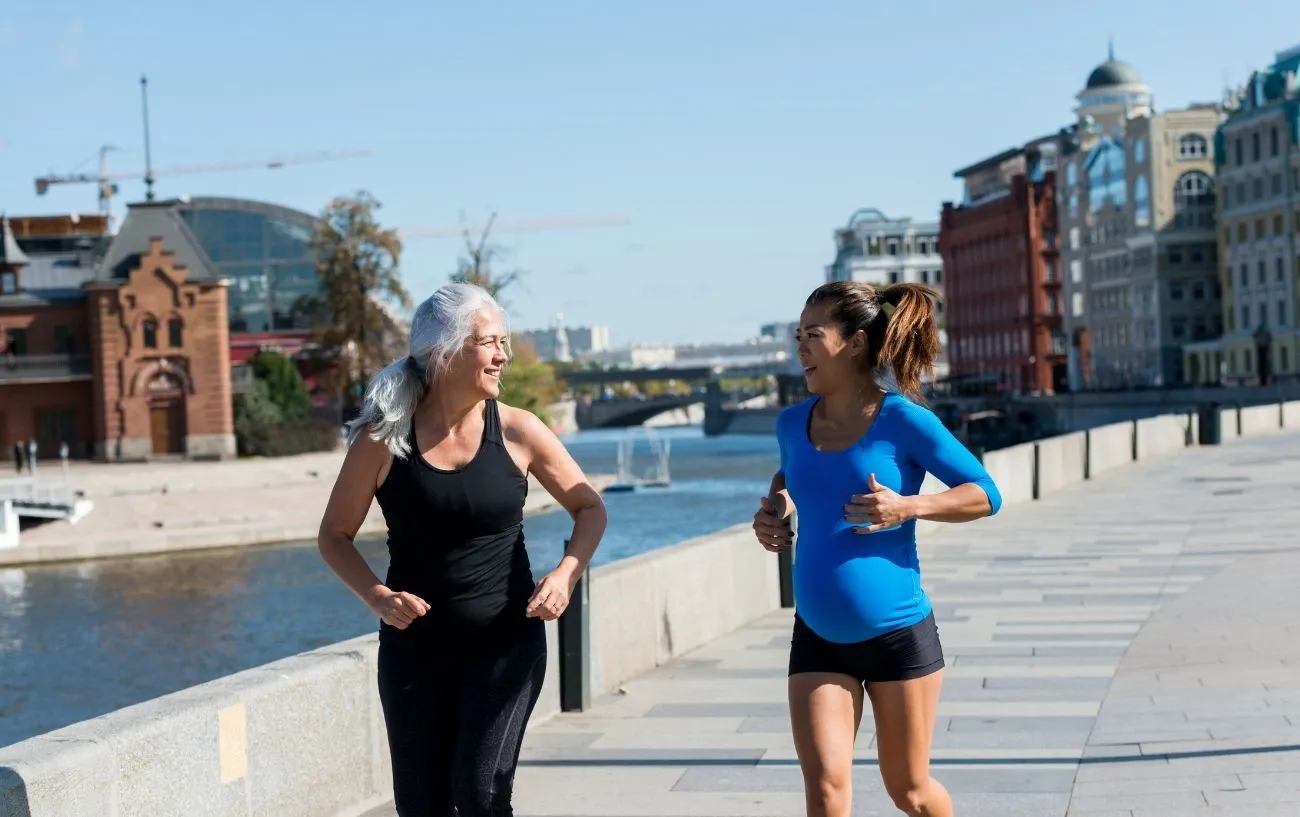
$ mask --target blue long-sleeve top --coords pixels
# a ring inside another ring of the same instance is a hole
[[[918,494],[927,471],[951,488],[970,483],[979,485],[988,496],[992,514],[999,510],[1003,501],[997,487],[978,459],[955,438],[933,412],[890,390],[866,434],[848,449],[835,452],[820,452],[810,443],[809,426],[817,396],[781,411],[777,422],[780,468],[797,512],[798,529],[793,576],[796,612],[821,637],[834,643],[855,643],[920,622],[929,615],[933,606],[922,586],[915,534],[916,520],[869,534],[858,534],[844,516],[853,495],[867,493],[870,474],[879,484],[905,496]]]

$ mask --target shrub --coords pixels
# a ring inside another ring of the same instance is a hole
[[[341,439],[339,429],[336,424],[327,420],[313,417],[302,420],[284,421],[270,428],[261,455],[266,456],[289,456],[312,452],[331,451],[338,447]]]
[[[283,419],[290,420],[306,418],[310,414],[311,404],[307,389],[294,361],[279,351],[263,348],[249,359],[249,365],[257,381],[265,383],[267,398],[278,407]]]
[[[290,456],[304,453],[334,450],[340,443],[339,427],[333,422],[319,417],[287,418],[271,398],[269,385],[259,378],[249,391],[234,396],[234,420],[237,449],[240,456],[262,456],[267,457]]]

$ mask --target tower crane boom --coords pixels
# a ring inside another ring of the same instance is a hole
[[[585,228],[605,226],[621,226],[631,224],[628,216],[621,214],[607,214],[585,217],[555,217],[499,223],[450,225],[399,229],[399,234],[403,239],[422,238],[440,238],[480,234],[490,226],[491,232],[513,233]]]
[[[276,157],[262,160],[232,161],[212,163],[171,165],[149,171],[139,171],[112,173],[107,171],[106,153],[113,148],[105,145],[101,150],[99,174],[84,173],[61,175],[47,175],[34,179],[37,195],[45,195],[51,186],[63,184],[79,184],[92,183],[98,185],[100,210],[105,214],[109,213],[112,196],[119,191],[116,182],[153,177],[227,172],[256,169],[276,170],[287,166],[371,156],[374,151],[366,150],[340,151],[324,151]]]

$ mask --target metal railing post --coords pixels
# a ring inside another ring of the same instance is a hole
[[[1031,481],[1031,496],[1033,500],[1038,500],[1041,496],[1040,484],[1042,463],[1042,456],[1040,443],[1035,442],[1033,446],[1033,457]]]
[[[780,606],[785,609],[790,609],[795,607],[793,581],[793,545],[779,551],[777,556],[778,564]]]
[[[1197,414],[1198,424],[1197,437],[1200,445],[1219,445],[1221,441],[1220,406],[1218,402],[1210,402],[1199,407]]]
[[[591,707],[591,660],[589,571],[585,569],[575,586],[569,605],[557,620],[558,630],[560,690],[560,709],[566,712],[583,711]]]
[[[1084,429],[1084,436],[1083,473],[1083,478],[1086,482],[1091,479],[1091,429]]]

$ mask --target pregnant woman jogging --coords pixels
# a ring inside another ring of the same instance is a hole
[[[920,383],[940,352],[932,289],[914,284],[895,284],[879,290],[856,282],[835,282],[818,287],[806,301],[798,329],[798,352],[811,398],[782,411],[777,426],[781,465],[753,523],[762,546],[774,552],[792,545],[791,515],[798,509],[799,542],[794,568],[795,614],[788,673],[788,696],[795,746],[805,783],[809,817],[848,817],[851,811],[853,750],[865,700],[871,702],[882,780],[897,809],[913,817],[954,817],[951,797],[928,769],[944,660],[930,599],[922,586],[915,537],[916,519],[962,523],[997,513],[1001,495],[981,464],[920,401]],[[927,471],[949,487],[939,494],[918,494]]]

